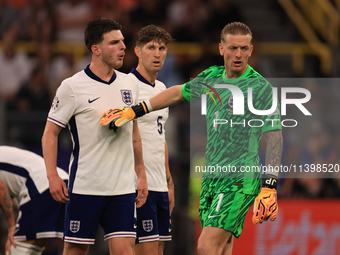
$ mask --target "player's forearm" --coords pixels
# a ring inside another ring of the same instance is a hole
[[[175,189],[172,177],[170,173],[170,171],[166,171],[166,177],[167,185],[169,192],[174,192],[174,187]]]
[[[12,200],[9,194],[7,187],[1,181],[0,186],[0,203],[1,209],[6,218],[9,227],[14,226],[15,226],[15,217],[12,202]]]
[[[43,155],[46,167],[47,175],[48,178],[54,177],[54,176],[58,175],[57,170],[57,160],[58,140],[58,135],[47,128],[46,128],[43,135],[42,140],[42,147]]]
[[[107,125],[115,120],[115,124],[118,128],[122,126],[128,122],[140,117],[152,111],[159,110],[183,101],[185,99],[181,90],[181,85],[177,85],[163,91],[155,96],[148,100],[143,101],[136,105],[134,105],[130,108],[123,108],[125,109],[119,108],[111,109],[105,112],[102,116],[100,121],[100,125]]]
[[[149,100],[153,111],[165,108],[180,102],[184,100],[185,99],[182,93],[181,89],[181,85],[178,85],[171,87],[161,92],[155,96],[150,99]]]
[[[141,137],[139,131],[137,121],[134,121],[133,124],[133,147],[134,153],[135,171],[138,179],[143,178],[147,179],[146,178],[145,168],[144,165],[142,149]]]
[[[11,202],[12,200],[13,211],[15,222],[16,222],[18,215],[20,207],[20,206],[16,198],[12,198]]]
[[[172,177],[170,172],[169,163],[169,156],[167,143],[165,141],[165,163],[166,177],[167,185],[169,190],[172,189],[174,189],[174,185]]]
[[[267,171],[266,174],[270,174],[275,176],[278,177],[279,172],[273,171],[275,167],[276,166],[280,166],[283,147],[283,143],[282,132],[281,130],[274,130],[276,131],[271,131],[264,133],[266,138],[267,143],[265,159],[265,163],[267,167]]]

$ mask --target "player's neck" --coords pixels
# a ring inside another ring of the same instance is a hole
[[[104,81],[108,82],[111,79],[114,72],[114,69],[110,67],[107,65],[103,64],[103,63],[92,60],[90,65],[89,67],[92,72],[98,77]]]
[[[150,72],[146,70],[143,66],[139,64],[136,69],[146,80],[152,84],[154,84],[156,80],[158,73],[158,72],[156,73]]]
[[[240,72],[234,73],[236,72],[233,72],[225,67],[226,75],[225,75],[227,79],[233,79],[238,78],[244,74],[248,68],[248,63],[245,68],[245,69]]]

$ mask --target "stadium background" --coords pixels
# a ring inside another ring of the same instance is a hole
[[[83,42],[83,31],[87,22],[96,17],[109,17],[122,23],[127,48],[124,64],[120,71],[128,72],[138,63],[133,51],[136,32],[143,26],[150,24],[161,25],[175,37],[175,42],[169,45],[168,56],[158,78],[168,86],[179,84],[190,79],[210,65],[223,65],[223,60],[218,54],[218,43],[221,29],[228,23],[234,21],[244,21],[253,31],[254,51],[249,63],[265,77],[278,78],[339,78],[339,22],[340,0],[334,0],[171,0],[0,0],[0,144],[18,146],[41,154],[40,141],[52,99],[61,80],[86,67],[90,59]],[[340,179],[333,175],[322,178],[297,178],[280,180],[279,191],[279,216],[277,222],[255,226],[250,222],[251,211],[247,216],[244,233],[235,243],[234,254],[340,254]],[[190,168],[189,156],[190,150],[189,104],[184,102],[170,108],[170,118],[166,126],[170,155],[170,165],[176,188],[176,206],[173,213],[173,241],[166,244],[165,254],[195,255],[195,244],[199,231],[197,218],[199,179],[189,178]],[[326,88],[311,84],[307,86],[318,99],[312,107],[319,110],[318,118],[298,132],[283,130],[284,138],[283,164],[317,163],[335,164],[340,162],[340,124],[336,114],[339,109],[339,88],[330,86]],[[58,165],[67,170],[71,146],[71,141],[67,129],[60,134]],[[90,248],[90,254],[109,254],[99,229],[97,244]],[[52,240],[43,254],[61,254],[62,244],[61,240]],[[0,215],[0,254],[3,254],[6,235],[6,220]],[[198,155],[195,160],[200,161],[203,157]],[[261,146],[260,156],[265,155]]]

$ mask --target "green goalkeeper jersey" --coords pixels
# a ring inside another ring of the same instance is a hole
[[[205,160],[205,168],[202,186],[209,185],[210,188],[233,189],[233,184],[237,184],[245,194],[258,194],[261,185],[260,183],[261,171],[258,154],[260,141],[263,133],[269,131],[282,129],[281,124],[278,104],[273,112],[267,115],[256,115],[249,110],[248,103],[248,88],[252,88],[252,103],[255,109],[260,110],[267,110],[271,109],[273,102],[273,86],[257,72],[253,68],[249,66],[243,75],[237,78],[231,79],[226,79],[226,72],[224,66],[212,66],[201,73],[194,79],[182,85],[182,93],[187,100],[192,102],[202,98],[202,94],[206,94],[206,108],[207,142]],[[216,88],[216,84],[227,84],[235,86],[242,91],[244,98],[244,115],[233,115],[233,108],[235,104],[233,96],[230,90],[225,88]],[[217,95],[210,88],[215,88]]]

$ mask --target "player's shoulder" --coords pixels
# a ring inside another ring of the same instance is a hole
[[[134,79],[138,79],[137,78],[133,72],[132,71],[127,74],[127,75],[132,78]]]
[[[166,85],[161,81],[157,80],[155,82],[155,87],[157,87],[161,90],[165,90],[166,89]]]
[[[134,68],[132,68],[131,72],[127,75],[136,81],[139,85],[140,86],[144,84],[147,84],[153,86],[153,84],[152,84],[147,80]]]
[[[0,159],[3,158],[9,158],[6,156],[11,155],[18,155],[22,154],[23,150],[15,147],[7,146],[0,146]]]
[[[268,80],[262,76],[262,75],[249,65],[248,69],[249,69],[246,76],[247,76],[247,78],[255,79],[259,82],[257,83],[263,87],[273,88],[272,87],[272,86]]]
[[[130,80],[135,82],[136,83],[140,82],[139,81],[139,79],[131,72],[127,74],[126,75],[129,80],[130,78]]]
[[[130,73],[127,74],[119,71],[115,70],[117,77],[118,78],[121,80],[125,80],[123,81],[126,82],[126,83],[134,86],[138,86],[137,80],[132,76],[134,75],[130,75]]]
[[[139,86],[139,89],[142,90],[150,91],[155,89],[157,90],[161,90],[161,91],[166,89],[166,87],[164,83],[158,80],[156,80],[154,84],[152,84],[147,80],[146,80],[134,67],[128,75],[133,79],[136,80]]]
[[[82,71],[79,71],[72,76],[66,79],[67,80],[71,80],[75,82],[79,81],[77,80],[90,79],[90,78],[85,72],[85,70],[80,70]]]
[[[41,157],[40,156],[33,152],[15,147],[9,146],[0,146],[0,161],[5,161],[3,160],[13,163],[11,164],[16,164],[20,162],[25,162],[30,159],[34,160],[38,160],[36,159]]]
[[[84,81],[89,79],[89,78],[86,74],[84,70],[82,70],[67,78],[62,81],[60,87],[68,86],[73,87],[80,83],[84,82]]]
[[[126,79],[132,81],[136,80],[134,79],[133,76],[130,75],[130,73],[127,74],[117,70],[115,70],[116,76],[117,78],[122,79]]]
[[[222,66],[214,65],[209,67],[199,74],[197,77],[207,78],[212,77],[217,77],[223,74],[225,69],[224,66]]]
[[[117,77],[127,78],[128,76],[128,74],[122,72],[117,70],[113,71],[115,72]]]
[[[0,146],[1,155],[2,154],[6,154],[4,153],[13,154],[18,154],[18,155],[22,154],[26,154],[26,152],[29,152],[24,150],[16,147],[8,146],[2,145],[4,146]]]
[[[246,71],[247,73],[247,78],[264,78],[263,76],[252,67],[249,64],[248,67]]]

